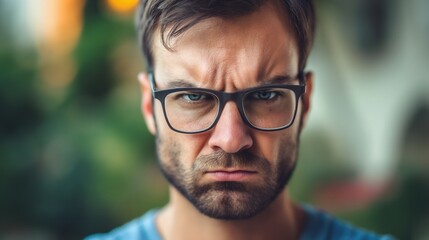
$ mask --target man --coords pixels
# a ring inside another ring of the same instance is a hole
[[[295,204],[284,190],[296,164],[300,132],[306,121],[310,106],[313,78],[312,73],[304,72],[305,64],[313,41],[315,20],[312,3],[306,0],[168,0],[143,0],[140,5],[138,16],[139,38],[148,67],[148,73],[138,75],[142,89],[142,111],[150,132],[156,137],[159,163],[162,172],[170,184],[170,201],[163,209],[150,211],[141,217],[105,235],[95,235],[87,239],[226,239],[392,239],[387,236],[380,236],[352,227],[310,207]]]

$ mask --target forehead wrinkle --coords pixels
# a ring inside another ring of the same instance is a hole
[[[196,87],[204,87],[209,85],[209,79],[216,74],[216,69],[211,66],[213,66],[212,61],[207,53],[209,53],[208,49],[205,51],[196,48],[193,51],[187,52],[184,57],[180,54],[182,50],[180,48],[170,51],[160,46],[157,46],[157,52],[156,57],[157,64],[155,65],[158,70],[157,72],[161,76],[162,80],[171,81],[179,80],[193,85]],[[172,58],[171,54],[174,54],[178,59]],[[191,58],[187,57],[192,54]]]
[[[264,61],[262,57],[265,50],[263,44],[260,44],[266,41],[262,36],[255,36],[246,38],[246,41],[242,42],[238,47],[233,44],[230,44],[231,41],[227,41],[228,38],[222,38],[217,42],[215,46],[211,45],[210,50],[207,50],[209,57],[209,64],[214,69],[211,69],[210,73],[214,73],[208,78],[208,81],[213,81],[211,84],[217,88],[224,88],[227,82],[229,84],[231,89],[236,89],[245,88],[249,83],[249,81],[255,82],[258,80],[258,76],[261,66],[259,63]]]
[[[158,53],[163,51],[164,55],[154,54],[154,61],[164,61],[163,68],[170,68],[166,71],[179,75],[174,77],[183,79],[190,82],[194,81],[198,86],[219,89],[244,88],[266,79],[273,75],[277,75],[286,73],[293,74],[292,69],[296,68],[294,61],[298,54],[295,48],[295,39],[287,20],[284,15],[280,16],[275,6],[270,6],[271,10],[268,15],[266,11],[261,15],[259,11],[236,19],[229,19],[209,18],[195,25],[174,41],[173,51],[166,50],[160,43],[159,37],[154,41],[156,45],[154,50]],[[269,19],[270,27],[276,27],[284,30],[274,34],[264,30],[268,27],[260,21],[261,17]],[[236,39],[237,33],[240,37]],[[247,24],[251,22],[251,27]]]
[[[261,67],[258,77],[258,81],[262,81],[267,80],[263,77],[279,73],[283,75],[296,75],[298,70],[297,65],[298,67],[298,52],[294,41],[285,41],[284,44],[275,46],[267,46],[271,49],[265,51],[273,53],[271,54],[267,54],[264,59],[260,59],[261,62],[259,63]],[[280,67],[277,62],[278,59],[285,59],[284,63]]]
[[[207,49],[202,52],[197,53],[198,59],[193,58],[192,61],[184,59],[180,62],[183,66],[197,83],[196,84],[200,87],[222,90],[226,88],[226,85],[231,85],[230,88],[234,89],[235,84],[239,83],[244,86],[250,79],[255,79],[255,77],[244,77],[247,71],[242,71],[246,66],[241,58],[247,58],[248,56],[243,57],[240,53],[241,49],[237,52],[238,49],[233,49],[229,47],[218,47]]]

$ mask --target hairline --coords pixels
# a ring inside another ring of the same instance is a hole
[[[179,37],[199,23],[207,19],[213,18],[217,18],[225,20],[239,18],[253,13],[260,10],[262,6],[269,4],[273,4],[277,5],[275,9],[279,9],[279,13],[277,17],[283,17],[282,21],[286,20],[285,24],[288,24],[295,41],[298,52],[298,71],[303,71],[305,67],[310,51],[312,47],[315,33],[315,19],[313,5],[309,2],[297,4],[296,2],[295,8],[290,7],[292,3],[284,0],[271,0],[267,1],[262,1],[252,9],[243,13],[239,13],[232,15],[224,15],[216,13],[202,14],[198,14],[192,15],[177,22],[172,21],[168,24],[164,25],[160,23],[161,15],[157,16],[151,20],[155,23],[146,28],[141,29],[142,20],[144,16],[143,12],[148,11],[143,9],[142,5],[139,6],[137,24],[139,35],[138,40],[142,50],[147,69],[147,71],[152,71],[154,64],[154,46],[155,34],[159,35],[163,46],[170,51],[175,51],[170,44],[174,39]],[[297,20],[303,21],[307,21],[306,24],[299,25]],[[149,6],[144,7],[149,8]]]

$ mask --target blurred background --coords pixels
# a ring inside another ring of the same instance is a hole
[[[140,94],[136,76],[144,67],[137,44],[133,21],[134,9],[138,0],[0,0],[0,239],[79,239],[91,233],[107,231],[140,215],[150,208],[160,207],[167,202],[167,185],[157,169],[153,138],[147,131],[140,112]],[[290,188],[293,198],[304,203],[313,204],[359,226],[383,233],[390,233],[401,239],[429,239],[429,73],[429,18],[427,14],[429,1],[423,0],[318,0],[317,4],[318,26],[316,42],[307,68],[317,74],[310,118],[301,138],[300,160]]]

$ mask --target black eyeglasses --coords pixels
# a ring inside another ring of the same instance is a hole
[[[297,110],[299,98],[305,91],[305,82],[303,73],[298,74],[298,78],[302,84],[298,85],[278,84],[252,88],[230,93],[201,88],[175,88],[163,90],[157,90],[153,73],[149,73],[153,96],[161,102],[166,120],[170,128],[177,132],[188,134],[200,133],[211,129],[219,120],[225,104],[229,101],[234,101],[244,122],[249,126],[255,129],[263,131],[274,131],[286,129],[293,124]]]

